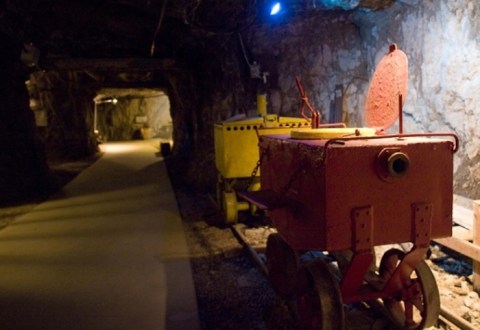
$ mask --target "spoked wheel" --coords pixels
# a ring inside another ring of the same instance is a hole
[[[384,305],[390,315],[390,317],[397,327],[403,329],[421,329],[435,325],[440,312],[440,300],[438,288],[434,276],[425,261],[421,261],[411,275],[410,279],[407,286],[399,297],[383,299]],[[382,257],[379,270],[380,276],[386,280],[390,278],[394,271],[405,255],[403,251],[396,249],[390,249]]]
[[[294,293],[295,279],[299,263],[298,257],[296,253],[284,240],[279,234],[272,234],[268,236],[266,252],[268,275],[272,287],[276,293],[285,298],[290,296]]]
[[[307,329],[332,330],[340,330],[345,328],[345,319],[343,305],[339,285],[337,280],[331,272],[326,262],[321,259],[317,259],[300,267],[297,275],[298,289],[296,300],[296,306],[298,318],[303,327]]]

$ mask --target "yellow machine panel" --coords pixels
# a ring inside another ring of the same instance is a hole
[[[309,127],[308,121],[302,118],[286,117],[280,117],[276,115],[266,115],[266,116],[233,121],[226,121],[216,124],[214,128],[215,158],[217,171],[226,179],[250,177],[259,159],[258,135],[273,134],[289,134],[292,128]],[[259,172],[255,173],[258,177]]]

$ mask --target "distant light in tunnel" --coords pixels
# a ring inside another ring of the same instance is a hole
[[[107,153],[115,153],[113,154],[122,153],[127,153],[135,151],[142,150],[141,149],[143,145],[142,143],[120,142],[110,142],[101,145],[101,151]]]
[[[271,8],[270,13],[271,16],[276,15],[279,13],[280,13],[281,9],[281,3],[279,2],[277,2],[273,4]]]

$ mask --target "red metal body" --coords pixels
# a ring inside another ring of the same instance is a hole
[[[371,209],[368,237],[368,246],[415,241],[416,227],[413,215],[415,205],[428,203],[432,205],[432,215],[429,239],[450,236],[452,223],[452,174],[454,142],[445,138],[436,139],[420,136],[327,140],[294,140],[286,136],[261,136],[260,147],[263,156],[261,167],[262,175],[261,179],[262,191],[271,191],[277,200],[283,199],[283,207],[271,209],[269,215],[279,232],[295,250],[329,250],[356,249],[355,224],[351,213],[358,209],[367,207]],[[389,174],[387,161],[382,153],[402,153],[409,158],[408,170],[399,177]]]
[[[342,313],[344,303],[384,299],[385,305],[400,328],[419,329],[433,325],[438,315],[440,307],[439,293],[433,276],[423,260],[429,247],[430,240],[452,235],[453,155],[458,147],[457,135],[449,133],[433,133],[403,134],[402,108],[407,87],[408,63],[405,54],[392,45],[389,52],[382,60],[373,77],[366,102],[365,118],[368,126],[380,135],[362,137],[357,130],[355,136],[325,139],[313,134],[266,135],[260,136],[261,173],[261,191],[243,193],[242,197],[269,212],[269,216],[278,232],[267,244],[267,258],[271,282],[277,293],[287,296],[295,293],[301,318],[309,328],[324,328],[318,324],[326,320],[342,329],[342,322],[335,323],[337,313]],[[341,277],[337,290],[329,290],[333,276],[322,262],[300,264],[297,257],[310,250],[327,251],[336,261]],[[374,258],[374,246],[412,242],[413,248],[406,252],[392,248],[383,255],[378,271],[371,269]],[[399,118],[399,135],[381,135]],[[318,292],[319,300],[311,300],[311,291]]]

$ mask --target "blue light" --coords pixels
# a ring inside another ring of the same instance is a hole
[[[271,16],[275,15],[279,13],[281,9],[281,4],[280,2],[276,2],[271,8],[270,14]]]

